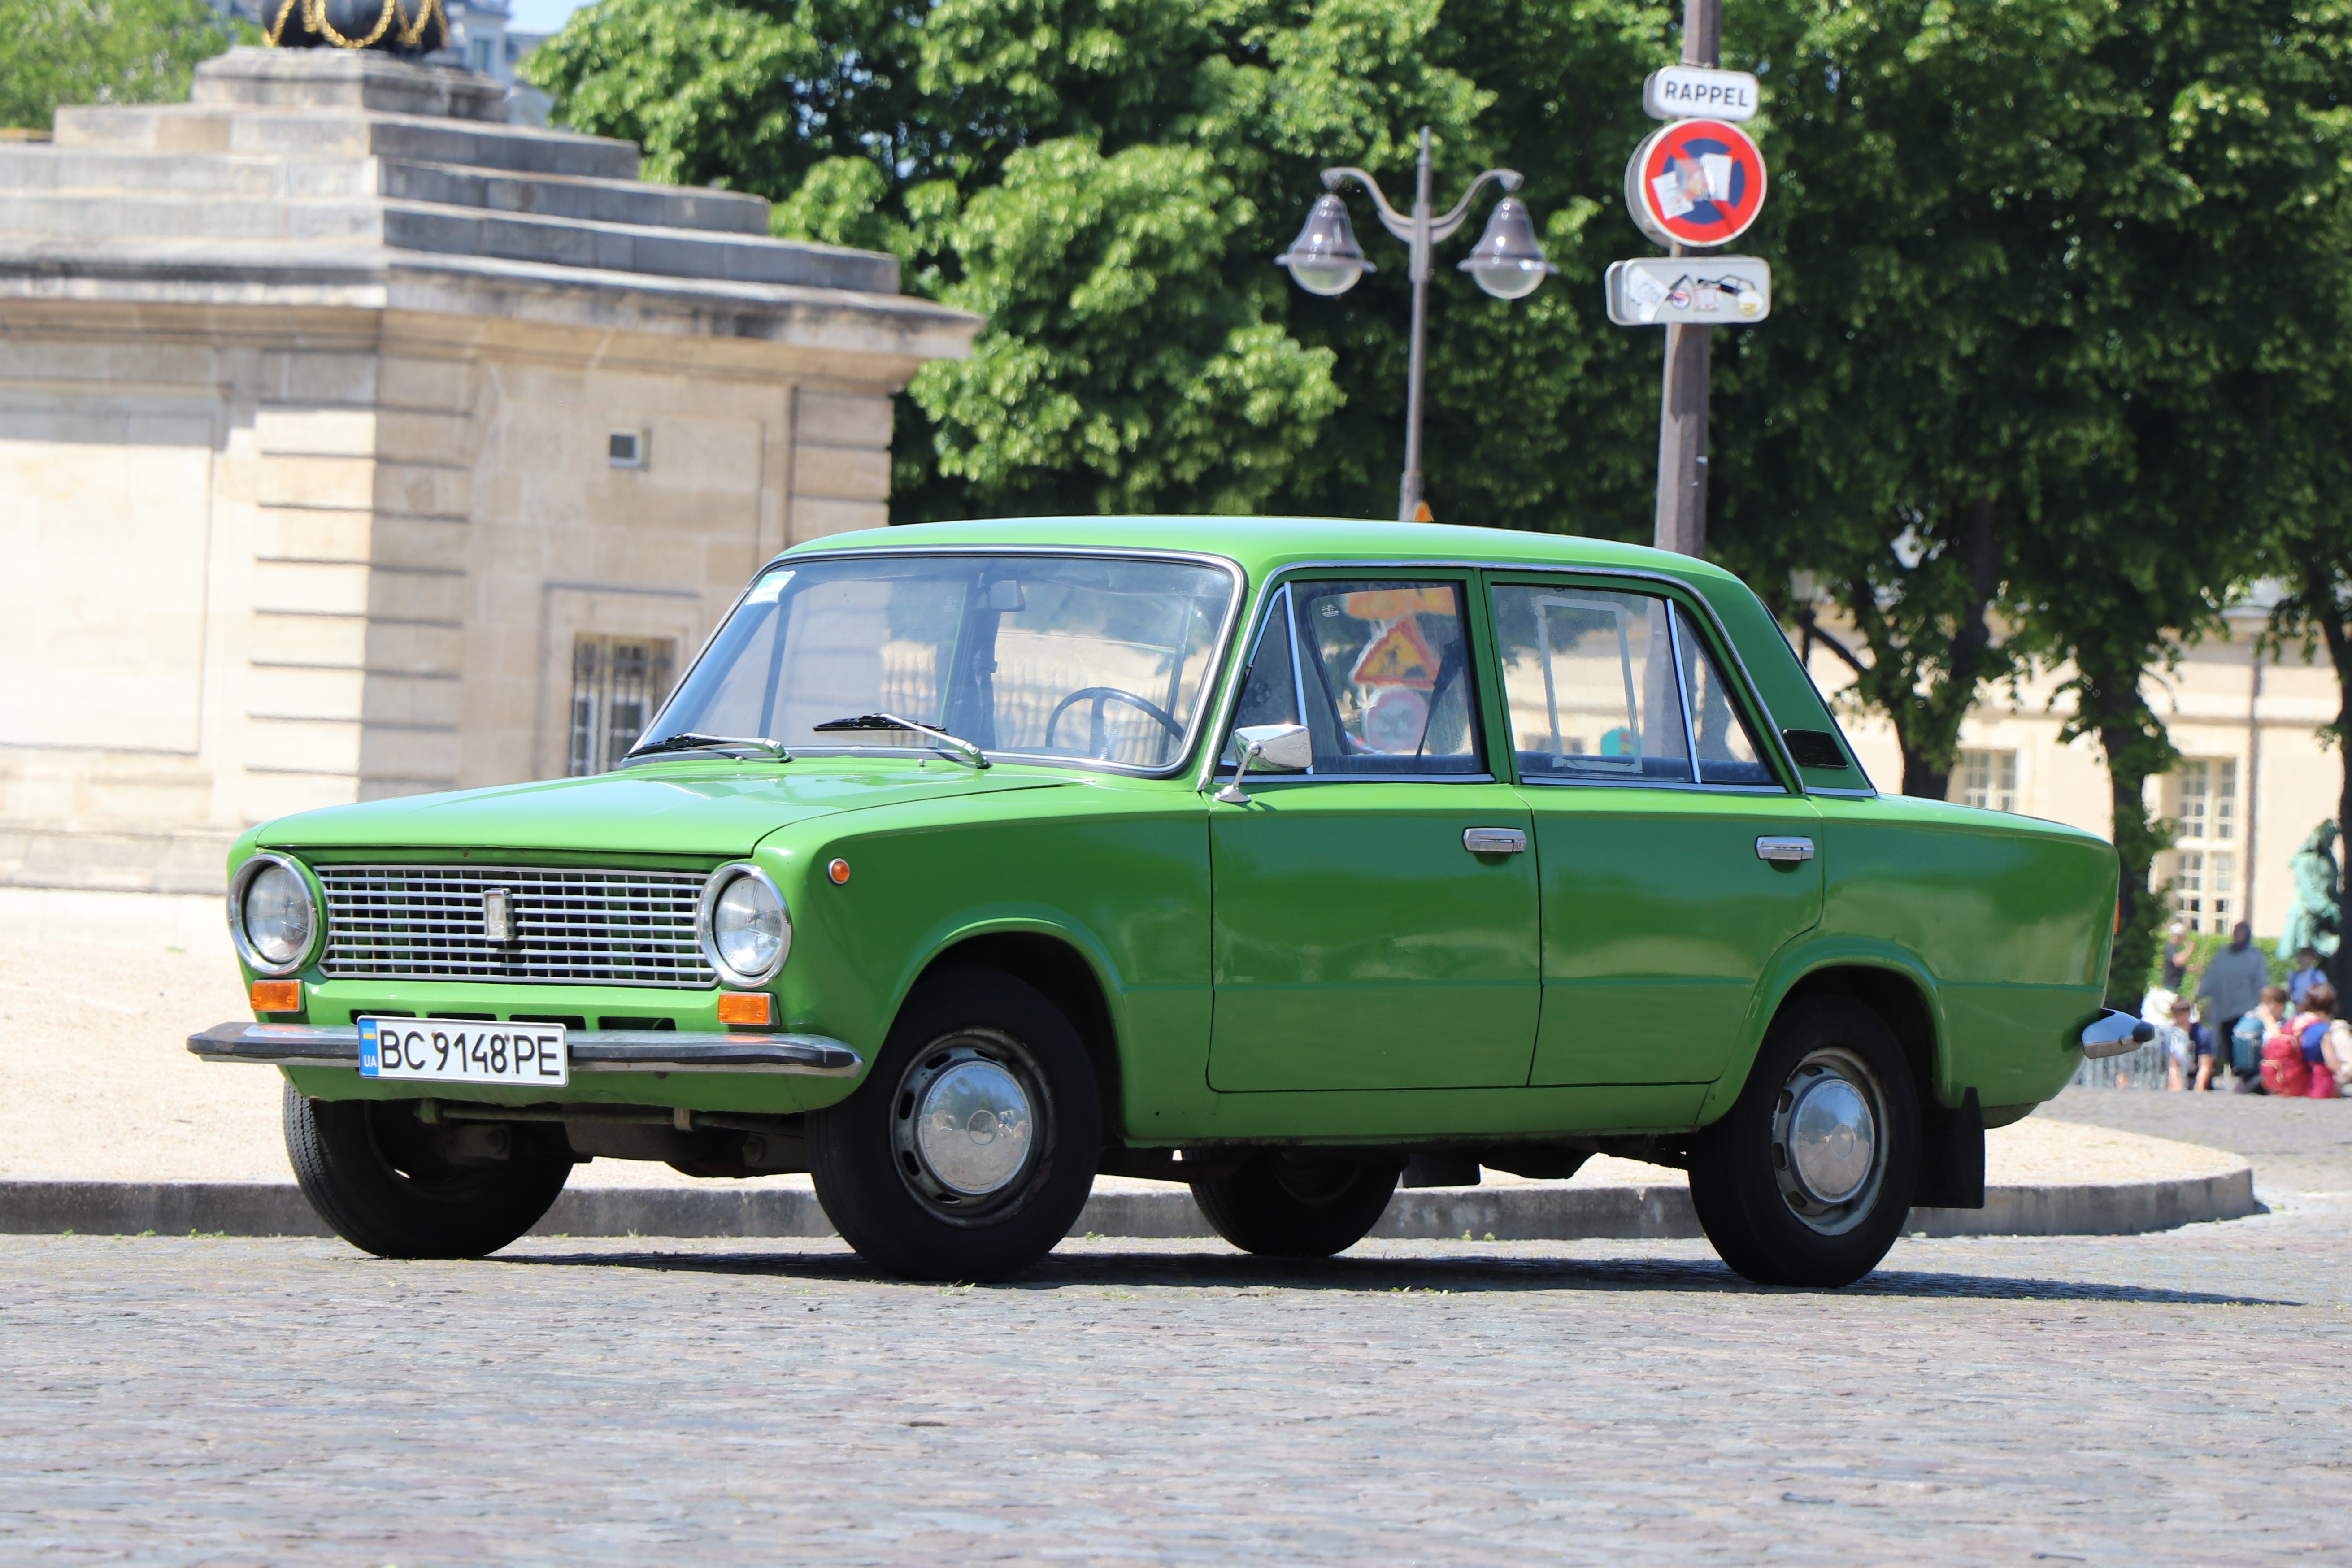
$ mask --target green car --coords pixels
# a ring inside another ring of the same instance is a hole
[[[1476,1181],[1477,1166],[1558,1179],[1598,1152],[1685,1167],[1705,1230],[1728,1265],[1756,1281],[1841,1285],[1875,1267],[1915,1205],[1981,1205],[1983,1135],[2058,1092],[2084,1056],[2131,1048],[2134,1021],[2101,1008],[2119,871],[2106,842],[2059,825],[1874,792],[1767,608],[1733,576],[1696,560],[1582,539],[1461,528],[1301,520],[1136,518],[943,523],[836,537],[785,552],[759,573],[619,770],[606,774],[339,806],[264,824],[233,849],[228,915],[257,1016],[193,1037],[198,1056],[280,1068],[292,1166],[320,1217],[356,1247],[388,1257],[480,1256],[524,1234],[584,1158],[654,1159],[711,1179],[805,1171],[839,1232],[875,1267],[914,1279],[998,1279],[1037,1260],[1071,1230],[1097,1172],[1187,1184],[1217,1232],[1253,1253],[1328,1256],[1370,1230],[1400,1182]]]

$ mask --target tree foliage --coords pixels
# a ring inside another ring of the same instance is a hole
[[[47,129],[59,105],[170,102],[185,100],[194,65],[240,42],[259,42],[250,26],[232,20],[202,0],[0,0],[0,125]]]

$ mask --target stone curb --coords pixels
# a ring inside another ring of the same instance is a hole
[[[79,1181],[0,1177],[0,1234],[325,1236],[330,1234],[291,1183]],[[1560,1182],[1494,1186],[1411,1189],[1398,1192],[1371,1234],[1385,1238],[1489,1237],[1498,1240],[1694,1238],[1702,1235],[1685,1187],[1669,1184],[1575,1186]],[[2214,1175],[2099,1184],[2022,1184],[1988,1187],[1985,1210],[1920,1208],[1911,1212],[1906,1232],[1934,1237],[2129,1235],[2260,1213],[2249,1165]],[[812,1192],[799,1188],[591,1187],[567,1189],[532,1235],[581,1237],[810,1237],[835,1232]],[[1070,1234],[1154,1239],[1213,1236],[1187,1191],[1172,1186],[1164,1190],[1101,1192],[1092,1195]]]

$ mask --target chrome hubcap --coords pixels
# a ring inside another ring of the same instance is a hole
[[[1848,1200],[1867,1182],[1875,1150],[1874,1127],[1865,1100],[1850,1082],[1823,1074],[1801,1089],[1790,1118],[1789,1153],[1798,1182],[1818,1201],[1833,1204]]]
[[[958,1062],[931,1080],[916,1115],[915,1139],[923,1163],[942,1183],[961,1194],[980,1195],[999,1190],[1013,1178],[1025,1162],[1031,1130],[1031,1115],[1027,1098],[1014,1077],[995,1062],[979,1059]]]
[[[967,1030],[941,1038],[907,1070],[893,1106],[894,1156],[908,1189],[941,1217],[966,1222],[1018,1203],[1045,1145],[1050,1111],[1027,1049],[1010,1037],[985,1030]]]
[[[1809,1227],[1834,1235],[1853,1226],[1872,1212],[1884,1178],[1884,1099],[1875,1079],[1861,1058],[1843,1049],[1828,1048],[1811,1053],[1791,1073],[1777,1100],[1771,1131],[1771,1151],[1777,1182],[1789,1206]]]

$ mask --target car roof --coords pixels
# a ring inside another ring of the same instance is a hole
[[[1021,518],[906,525],[829,536],[794,547],[788,554],[868,548],[943,548],[1021,545],[1190,552],[1231,558],[1255,577],[1270,570],[1306,562],[1420,561],[1547,567],[1589,566],[1665,572],[1687,580],[1735,581],[1727,572],[1688,556],[1588,537],[1483,527],[1297,517],[1127,516]]]

